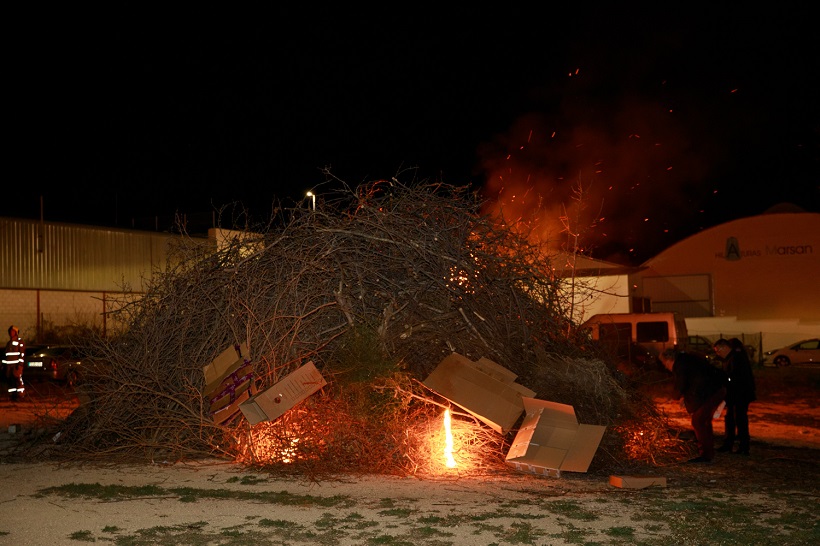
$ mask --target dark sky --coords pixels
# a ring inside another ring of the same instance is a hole
[[[594,257],[636,264],[696,231],[788,202],[820,212],[820,44],[809,8],[780,7],[759,11],[694,6],[650,11],[586,5],[579,9],[465,8],[456,13],[390,5],[384,12],[351,8],[275,8],[254,12],[147,12],[142,4],[121,3],[103,13],[67,13],[20,26],[8,67],[11,178],[0,207],[0,215],[39,218],[41,198],[45,220],[136,227],[155,224],[164,230],[175,213],[207,218],[223,204],[241,203],[255,219],[265,218],[274,203],[295,204],[311,189],[319,194],[340,185],[327,179],[324,169],[350,186],[395,176],[405,182],[428,180],[475,187],[488,198],[488,210],[529,220],[555,244],[566,239],[558,219],[578,203],[573,190],[584,189],[581,245]]]

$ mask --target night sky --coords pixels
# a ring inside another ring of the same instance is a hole
[[[272,8],[256,12],[148,12],[142,4],[122,3],[104,13],[67,13],[21,25],[16,31],[6,76],[11,175],[0,206],[1,216],[40,218],[48,220],[109,226],[169,228],[174,214],[186,214],[192,226],[225,204],[241,204],[254,220],[266,219],[274,204],[306,204],[305,191],[321,192],[380,179],[470,185],[487,199],[487,210],[530,221],[545,238],[558,246],[566,240],[558,218],[570,211],[582,229],[581,245],[591,256],[635,265],[699,230],[790,202],[808,211],[820,211],[820,38],[808,8],[773,8],[758,12],[686,5],[684,9],[628,10],[584,4],[583,9],[422,11],[418,5],[377,10]],[[584,189],[582,216],[575,215],[577,188]]]

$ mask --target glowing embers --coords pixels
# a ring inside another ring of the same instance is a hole
[[[456,468],[456,462],[453,456],[453,440],[451,420],[450,410],[446,409],[444,413],[445,446],[444,451],[445,463],[448,468]]]
[[[279,454],[279,459],[282,463],[287,464],[293,463],[297,455],[297,446],[300,438],[291,438],[289,440],[290,446],[286,446],[281,448],[281,452]]]
[[[248,464],[283,464],[290,465],[316,459],[321,455],[316,451],[323,442],[316,438],[306,411],[292,420],[280,420],[276,422],[264,421],[252,427],[249,436],[242,441],[241,454],[238,458],[239,461]],[[308,420],[304,427],[298,422],[299,416],[303,420]]]
[[[446,279],[448,288],[463,294],[474,294],[479,281],[479,272],[481,269],[481,263],[474,253],[470,252],[470,257],[471,263],[451,266],[449,272],[449,277]],[[471,238],[476,238],[474,233]]]
[[[472,281],[473,278],[477,278],[477,274],[471,274],[456,266],[452,266],[450,269],[450,275],[447,281],[448,288],[453,289],[458,289],[461,293],[470,294],[475,292]]]

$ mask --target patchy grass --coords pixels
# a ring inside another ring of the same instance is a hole
[[[269,481],[267,478],[259,477],[252,475],[245,475],[241,477],[234,476],[225,481],[228,483],[237,483],[241,485],[255,485]]]
[[[350,501],[348,497],[342,496],[323,497],[308,495],[295,495],[285,491],[277,492],[252,492],[221,489],[172,488],[167,489],[156,486],[128,486],[92,484],[80,484],[72,483],[64,485],[45,488],[38,491],[37,496],[54,495],[72,498],[82,497],[89,498],[96,498],[105,501],[141,498],[176,498],[181,502],[195,502],[202,499],[213,500],[225,500],[254,501],[272,504],[336,507],[348,505]]]
[[[239,546],[271,543],[337,545],[341,543],[444,546],[452,544],[455,537],[470,537],[478,544],[541,544],[560,541],[568,544],[666,546],[685,544],[776,544],[785,546],[820,543],[820,527],[812,499],[808,492],[776,491],[749,496],[728,491],[708,492],[698,486],[669,489],[649,489],[624,495],[603,493],[581,498],[545,498],[533,492],[521,500],[505,501],[483,510],[480,503],[460,512],[457,504],[422,509],[418,498],[381,498],[365,509],[354,509],[358,503],[346,496],[297,495],[280,492],[184,488],[105,486],[98,484],[75,483],[38,490],[37,497],[55,496],[113,502],[156,498],[165,502],[244,501],[250,509],[239,524],[219,528],[207,521],[151,527],[128,532],[115,525],[106,525],[98,531],[80,529],[66,536],[72,542],[108,542],[116,546],[221,544]],[[295,506],[312,512],[311,520],[261,517],[253,513],[254,507],[272,504]],[[612,520],[615,513],[626,519]],[[245,485],[255,485],[252,478]]]
[[[87,530],[81,530],[83,531],[78,531],[71,533],[68,537],[70,540],[86,542],[94,542],[93,533]]]
[[[574,501],[551,501],[543,504],[543,508],[552,512],[558,515],[577,520],[586,521],[594,521],[599,517],[578,502]]]

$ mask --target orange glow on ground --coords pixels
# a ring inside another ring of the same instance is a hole
[[[449,409],[446,409],[444,415],[444,424],[446,441],[444,451],[446,466],[449,468],[453,468],[457,466],[453,456],[453,438],[451,426],[451,418]]]

